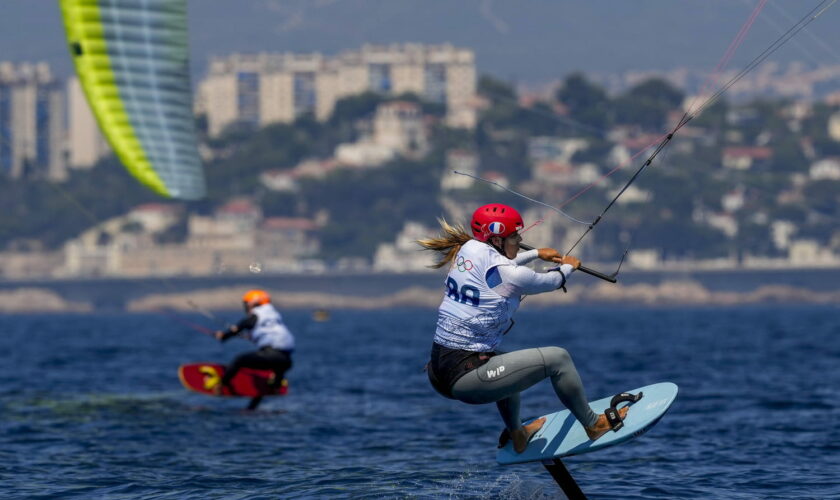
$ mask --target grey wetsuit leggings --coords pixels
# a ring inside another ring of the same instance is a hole
[[[457,400],[472,404],[481,404],[495,402],[508,429],[513,430],[521,426],[519,411],[520,405],[520,392],[549,377],[555,392],[560,400],[585,427],[594,425],[598,417],[589,406],[580,377],[569,354],[565,349],[557,347],[543,347],[515,351],[494,356],[485,364],[463,375],[453,386],[452,393]]]

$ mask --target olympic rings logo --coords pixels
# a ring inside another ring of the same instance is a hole
[[[469,271],[473,269],[473,263],[469,260],[465,259],[463,256],[459,256],[456,261],[456,267],[460,272],[464,272]]]

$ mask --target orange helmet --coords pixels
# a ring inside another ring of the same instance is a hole
[[[250,290],[243,295],[242,300],[247,309],[249,308],[270,303],[271,299],[268,293],[262,290]]]

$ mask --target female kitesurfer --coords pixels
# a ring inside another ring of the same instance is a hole
[[[595,440],[611,429],[606,416],[594,413],[588,403],[580,377],[568,352],[560,347],[542,347],[502,353],[495,350],[513,324],[513,317],[523,295],[553,291],[564,287],[570,274],[581,265],[573,256],[562,256],[553,248],[540,248],[518,254],[521,237],[519,232],[524,226],[522,218],[514,208],[500,204],[490,204],[477,208],[471,219],[472,238],[462,227],[454,227],[441,220],[442,234],[438,237],[419,240],[419,245],[443,254],[436,267],[449,266],[445,294],[440,307],[428,371],[431,384],[443,396],[471,404],[496,403],[516,452],[524,452],[531,437],[546,422],[543,417],[523,426],[520,419],[520,392],[548,377],[558,397],[584,427],[589,438]],[[538,258],[561,265],[543,273],[538,273],[523,265]],[[626,407],[618,410],[622,419],[627,411]]]
[[[220,394],[225,385],[233,393],[230,382],[239,370],[244,367],[258,369],[272,370],[275,374],[271,384],[277,387],[281,384],[285,374],[292,366],[291,354],[294,348],[294,337],[283,322],[281,315],[271,303],[270,295],[262,290],[249,290],[242,298],[244,308],[247,314],[240,322],[224,331],[215,331],[215,338],[222,342],[244,332],[246,337],[257,345],[258,349],[238,356],[227,368],[219,384],[214,389]]]

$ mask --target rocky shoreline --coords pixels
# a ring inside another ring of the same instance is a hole
[[[529,296],[523,303],[524,307],[550,307],[573,303],[577,304],[678,305],[706,305],[729,306],[751,304],[840,304],[840,291],[820,292],[795,287],[774,285],[763,286],[749,292],[731,292],[711,291],[694,281],[667,281],[657,285],[642,284],[636,285],[601,284],[565,294],[561,292]],[[287,309],[313,309],[317,308],[370,310],[384,308],[407,307],[437,308],[441,299],[441,290],[421,287],[413,287],[388,295],[376,297],[362,297],[322,293],[304,293],[274,292],[273,297],[279,307]],[[127,309],[131,311],[150,311],[166,307],[187,310],[195,307],[189,303],[200,304],[207,309],[229,309],[231,305],[231,288],[196,291],[188,296],[152,295],[129,303]]]
[[[52,290],[42,288],[29,287],[0,291],[0,313],[6,314],[23,313],[51,313],[68,312],[81,313],[92,312],[95,308],[90,302],[68,300]]]

